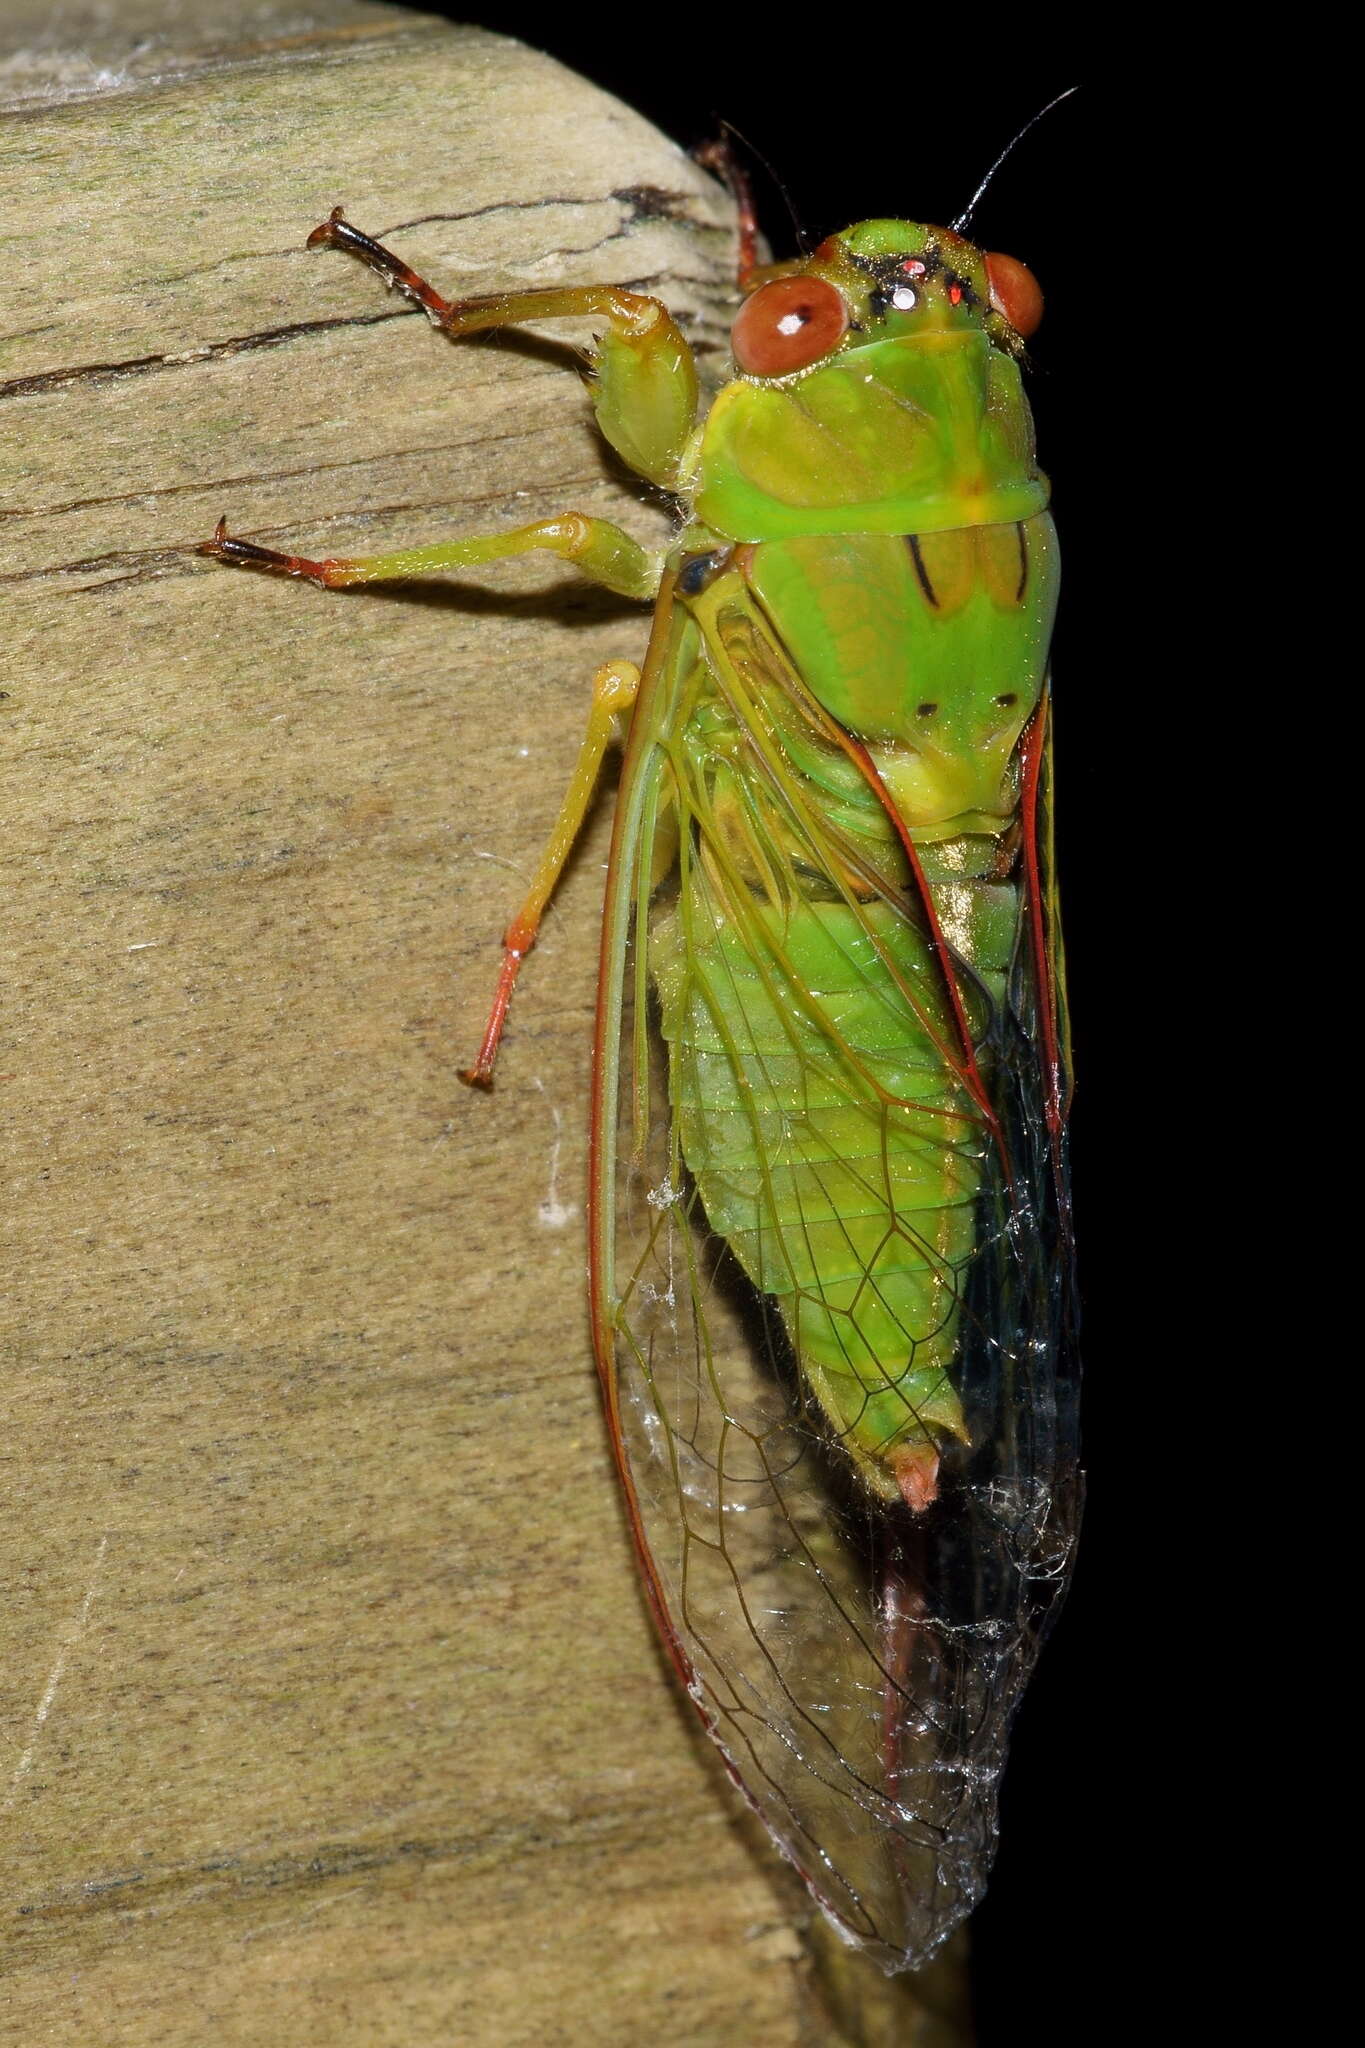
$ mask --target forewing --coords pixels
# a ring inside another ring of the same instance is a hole
[[[674,1004],[717,958],[713,930],[676,913],[701,862],[715,922],[791,1024],[804,1096],[841,1099],[884,1136],[894,1120],[917,1116],[924,1145],[960,1145],[972,1119],[929,1114],[866,1083],[841,1000],[805,982],[763,905],[790,896],[836,903],[851,965],[885,950],[888,917],[924,925],[925,909],[905,890],[850,887],[857,860],[759,709],[759,690],[790,705],[801,692],[771,646],[748,675],[665,601],[658,617],[627,759],[608,889],[595,1101],[593,1264],[599,1363],[648,1588],[680,1673],[746,1795],[827,1911],[889,1969],[923,1962],[979,1897],[994,1847],[996,1791],[1009,1723],[1067,1566],[1073,1531],[1075,1450],[1069,1389],[1070,1294],[1054,1183],[1058,1152],[1038,1045],[1038,964],[1022,936],[1006,1001],[986,1015],[963,970],[1000,1129],[986,1141],[972,1252],[952,1268],[960,1334],[954,1371],[972,1440],[946,1455],[936,1502],[919,1514],[866,1484],[808,1391],[778,1309],[711,1229],[688,1169],[658,1021],[660,975]],[[801,1147],[806,1193],[773,1230],[772,1272],[789,1266],[784,1235],[812,1236],[830,1225],[813,1196],[841,1163],[740,1088],[759,1164]],[[720,1003],[713,1042],[673,1059],[718,1060],[754,1072],[742,1022]],[[948,1082],[962,1074],[943,991],[903,990],[904,1002],[935,1027]],[[718,715],[724,727],[724,778],[703,732]]]

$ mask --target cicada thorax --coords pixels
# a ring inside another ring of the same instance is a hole
[[[1041,697],[1056,599],[1057,554],[1051,518],[1042,511],[1023,521],[892,535],[879,533],[797,536],[760,543],[741,552],[747,583],[765,619],[814,698],[843,727],[867,746],[904,824],[918,844],[979,832],[998,833],[1016,812],[1019,798],[1019,741]]]

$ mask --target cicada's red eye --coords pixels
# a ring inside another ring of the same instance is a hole
[[[990,303],[1009,323],[1021,337],[1028,338],[1037,328],[1043,315],[1043,298],[1041,290],[1031,271],[1017,259],[998,252],[988,252],[985,256],[985,266],[990,289]]]
[[[765,283],[744,303],[732,327],[732,347],[740,370],[759,377],[783,376],[809,366],[834,349],[848,328],[848,312],[842,296],[834,286],[818,277],[789,276]]]

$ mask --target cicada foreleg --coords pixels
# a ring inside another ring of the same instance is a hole
[[[460,1071],[460,1079],[472,1086],[491,1088],[497,1053],[513,988],[523,960],[534,945],[542,915],[589,810],[602,759],[616,732],[616,717],[632,708],[640,682],[640,669],[629,661],[615,660],[605,663],[595,674],[588,726],[561,808],[523,904],[504,934],[502,963],[487,1026],[474,1066]]]
[[[608,284],[546,287],[447,300],[392,252],[351,225],[338,209],[308,237],[308,247],[333,246],[352,252],[422,308],[441,331],[455,338],[541,320],[586,317],[606,322],[592,354],[592,402],[603,434],[633,469],[664,489],[684,486],[698,414],[699,387],[691,349],[663,303],[655,297]]]

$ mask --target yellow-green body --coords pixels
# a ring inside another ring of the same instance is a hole
[[[889,1970],[924,1962],[979,1896],[995,1839],[994,1798],[1010,1718],[1066,1571],[1076,1504],[1072,1323],[1062,1130],[1065,1047],[1047,827],[1046,658],[1057,584],[1057,551],[1019,374],[1020,339],[1001,312],[982,253],[951,232],[893,220],[864,223],[762,278],[735,324],[736,374],[705,411],[687,342],[659,300],[610,285],[552,287],[450,303],[337,212],[310,239],[352,249],[453,335],[568,314],[605,322],[592,358],[593,404],[605,438],[681,511],[678,541],[662,563],[617,526],[577,513],[378,557],[311,562],[216,532],[208,554],[338,587],[473,566],[544,547],[614,591],[655,604],[648,656],[599,669],[583,752],[528,898],[507,930],[497,996],[471,1081],[487,1086],[515,978],[582,819],[618,715],[630,720],[606,891],[594,1065],[589,1222],[593,1336],[627,1513],[664,1644],[736,1778],[827,1912]],[[806,326],[819,343],[778,374],[763,353]],[[769,283],[781,288],[772,333],[743,326]]]

